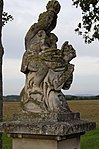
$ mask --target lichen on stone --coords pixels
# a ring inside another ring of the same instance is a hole
[[[23,56],[21,70],[26,76],[26,79],[24,88],[22,92],[21,93],[21,101],[23,110],[30,112],[36,113],[44,111],[49,112],[70,111],[63,94],[60,89],[69,89],[71,85],[73,77],[74,65],[70,64],[70,62],[76,55],[74,48],[66,41],[62,46],[60,50],[59,48],[58,50],[57,45],[58,38],[54,33],[50,32],[56,27],[57,19],[57,15],[59,12],[61,7],[58,1],[56,0],[52,0],[50,1],[49,1],[46,7],[47,10],[39,15],[38,22],[33,24],[30,28],[26,35],[25,40],[25,48],[26,50]]]

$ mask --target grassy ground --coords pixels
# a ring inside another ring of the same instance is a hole
[[[68,103],[70,107],[73,112],[80,112],[82,120],[83,119],[89,120],[91,121],[95,121],[97,124],[97,129],[92,131],[87,132],[86,134],[81,137],[81,149],[99,149],[99,100],[85,100],[81,101],[68,101]],[[16,113],[20,111],[21,109],[19,103],[4,103],[4,120],[8,120],[8,119],[12,118],[13,113]],[[11,149],[11,139],[9,138],[4,134],[3,137],[3,149]]]
[[[75,100],[77,101],[68,101],[68,103],[70,107],[73,112],[80,112],[81,116],[81,118],[87,120],[91,121],[95,121],[98,126],[99,124],[99,100],[82,100],[84,101],[80,100]]]
[[[81,149],[99,149],[99,100],[82,100],[84,101],[80,100],[82,101],[68,101],[68,103],[73,112],[80,112],[81,116],[81,118],[87,120],[96,122],[97,126],[96,130],[91,131],[87,132],[86,133],[86,134],[81,137]]]
[[[81,149],[99,149],[99,126],[97,126],[96,130],[91,131],[87,132],[84,136],[81,137]]]
[[[3,134],[3,149],[12,149],[12,139],[7,136],[6,134]]]
[[[20,107],[20,103],[18,102],[8,102],[10,103],[6,102],[5,102],[3,106],[3,117],[4,121],[7,120],[11,119],[14,113],[18,113],[21,109]]]

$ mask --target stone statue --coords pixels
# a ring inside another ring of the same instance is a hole
[[[67,89],[69,89],[72,82],[73,78],[74,65],[73,65],[69,63],[76,55],[74,48],[66,41],[62,46],[61,50],[57,48],[57,43],[58,39],[56,35],[50,32],[55,28],[57,21],[57,15],[59,12],[61,7],[58,1],[56,0],[52,0],[50,1],[49,1],[46,7],[47,11],[41,14],[40,15],[37,23],[34,23],[30,28],[26,35],[25,40],[25,48],[26,50],[23,56],[21,70],[26,76],[25,86],[22,90],[20,95],[21,99],[21,103],[23,111],[30,112],[38,113],[45,112],[45,113],[50,112],[69,112],[70,110],[66,102],[66,101],[65,97],[61,91],[61,89],[69,90]]]
[[[47,149],[51,148],[54,149],[80,149],[80,136],[84,134],[87,131],[92,130],[96,128],[96,122],[91,122],[80,120],[80,113],[74,113],[70,110],[65,98],[65,97],[61,91],[61,89],[67,90],[70,88],[73,78],[74,65],[70,64],[70,62],[76,55],[74,48],[66,40],[60,49],[57,48],[57,43],[58,39],[56,35],[51,32],[55,27],[57,22],[57,15],[60,9],[60,5],[57,0],[50,0],[47,5],[47,11],[41,14],[40,15],[37,23],[33,24],[27,33],[25,39],[25,48],[26,50],[23,56],[21,70],[26,76],[25,85],[20,94],[21,99],[22,111],[14,114],[12,119],[9,121],[0,123],[0,132],[4,132],[8,134],[12,137],[13,143],[12,148],[15,149],[21,148],[22,149],[35,149],[33,148],[40,149],[42,148]]]

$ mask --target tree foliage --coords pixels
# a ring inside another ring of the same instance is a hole
[[[7,12],[3,12],[2,15],[2,26],[3,26],[7,23],[9,22],[7,21],[12,21],[13,20],[13,16],[8,14]]]
[[[90,43],[96,39],[98,39],[99,41],[99,0],[71,0],[73,1],[73,5],[77,6],[76,7],[76,8],[80,7],[82,11],[82,21],[80,22],[75,30],[78,34],[78,35],[82,35],[85,41],[85,43]]]

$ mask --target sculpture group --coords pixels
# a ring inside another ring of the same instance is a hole
[[[25,85],[21,92],[20,96],[21,98],[21,103],[23,111],[30,112],[38,113],[45,112],[45,113],[50,112],[69,112],[70,110],[66,102],[66,100],[62,92],[61,93],[61,89],[67,90],[69,89],[72,82],[73,78],[74,65],[70,64],[70,62],[76,55],[74,48],[66,41],[65,41],[60,50],[57,47],[57,43],[58,39],[56,35],[55,34],[51,32],[55,27],[57,22],[57,15],[59,12],[61,7],[58,1],[54,0],[50,0],[52,1],[49,1],[46,7],[47,11],[39,15],[38,22],[33,24],[30,28],[26,35],[25,40],[25,50],[26,50],[23,56],[21,70],[26,76]]]

